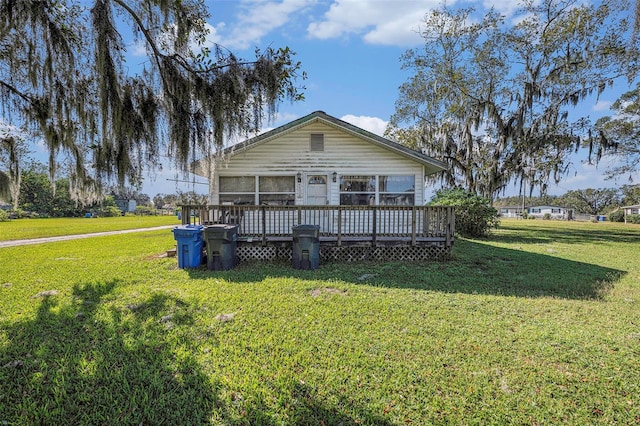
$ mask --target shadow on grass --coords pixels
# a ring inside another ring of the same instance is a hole
[[[213,275],[225,278],[232,282],[258,282],[268,277],[293,277],[306,280],[341,281],[357,284],[456,293],[482,294],[524,297],[553,297],[571,299],[601,299],[626,272],[597,265],[563,259],[551,254],[547,255],[497,247],[475,241],[458,239],[453,252],[453,259],[442,262],[437,261],[416,263],[394,262],[322,263],[318,269],[312,271],[294,270],[288,262],[254,262],[241,264],[235,270],[220,272],[208,271],[201,269],[190,271],[192,278],[206,278]]]
[[[199,352],[198,344],[190,333],[195,328],[193,314],[199,309],[181,299],[157,293],[134,305],[125,305],[110,294],[120,283],[113,281],[73,287],[72,304],[58,295],[46,295],[33,303],[40,303],[36,316],[22,321],[0,322],[0,375],[0,424],[121,424],[144,425],[169,424],[280,424],[258,390],[254,396],[243,390],[244,398],[239,401],[228,396],[234,393],[224,387],[214,374],[205,372],[197,356]],[[317,401],[309,388],[294,385],[282,390],[276,399],[289,401],[287,415],[299,424],[355,424],[355,419]],[[385,425],[384,421],[356,408],[350,411],[360,418],[369,419],[367,423]]]

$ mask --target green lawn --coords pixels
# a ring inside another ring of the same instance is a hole
[[[640,421],[640,231],[639,225],[537,221],[506,221],[490,240],[456,240],[452,261],[438,263],[324,264],[316,271],[296,271],[287,264],[247,263],[227,272],[176,269],[176,259],[160,256],[175,244],[169,230],[0,249],[0,424],[245,424],[249,425],[352,424],[401,425],[412,424],[634,424]]]
[[[39,219],[22,219],[0,222],[0,241],[36,238],[110,231],[170,225],[180,225],[177,216],[131,216],[96,218],[61,218]]]

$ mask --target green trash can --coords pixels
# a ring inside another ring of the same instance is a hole
[[[234,268],[237,263],[236,251],[237,241],[237,233],[238,225],[216,224],[218,225],[207,226],[204,231],[204,238],[206,243],[207,253],[207,266],[208,270],[228,270]]]
[[[319,225],[298,225],[293,227],[292,263],[295,269],[317,269],[320,261],[319,248]]]

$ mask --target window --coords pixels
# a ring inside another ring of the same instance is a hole
[[[324,150],[324,134],[311,134],[310,137],[310,151],[313,152],[323,152]]]
[[[219,199],[221,204],[252,205],[258,204],[277,205],[291,205],[295,204],[295,176],[243,176],[241,177],[219,177],[219,184],[220,191]]]
[[[561,213],[561,209],[557,208],[552,208],[551,211],[551,213],[557,214]]]
[[[341,176],[340,181],[340,205],[375,205],[376,181],[376,176]]]
[[[295,204],[295,176],[261,176],[259,179],[259,204],[274,205],[291,205]]]
[[[362,176],[341,176],[340,181],[340,205],[415,205],[415,177],[411,175],[387,176],[373,176],[366,175]]]
[[[240,205],[255,204],[255,177],[251,176],[231,176],[227,177],[220,177],[219,180],[220,204],[235,204]]]
[[[415,176],[405,175],[407,176],[379,176],[379,205],[414,205],[415,195]]]

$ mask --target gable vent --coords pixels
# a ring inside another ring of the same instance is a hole
[[[313,152],[323,152],[324,150],[324,134],[311,134],[310,137],[310,151]]]

